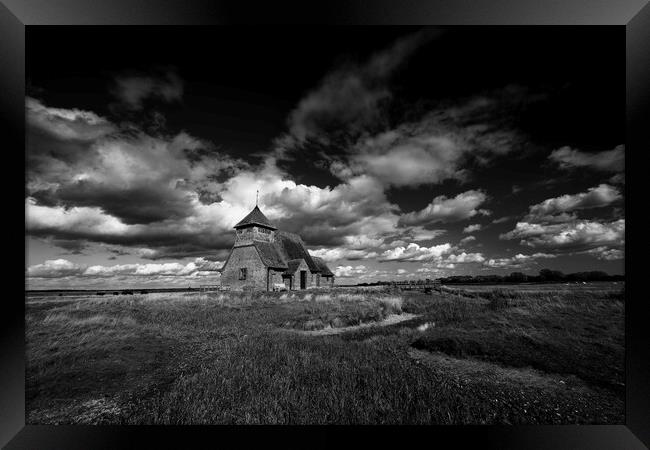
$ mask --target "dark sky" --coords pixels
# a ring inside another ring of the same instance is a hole
[[[256,27],[29,27],[27,34],[28,189],[27,193],[30,281],[34,286],[86,286],[113,283],[184,283],[217,277],[212,269],[224,260],[233,241],[228,229],[254,205],[254,191],[259,188],[261,208],[281,227],[300,233],[312,250],[348,281],[477,273],[536,272],[544,266],[569,272],[588,270],[623,271],[624,217],[624,30],[619,27]]]

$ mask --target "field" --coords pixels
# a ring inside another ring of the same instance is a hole
[[[419,293],[383,290],[339,289],[293,293],[163,293],[110,296],[42,296],[26,299],[27,381],[27,424],[375,424],[388,423],[467,424],[619,424],[624,422],[624,305],[623,284],[587,289],[569,286],[545,289],[462,286],[449,286],[450,292]]]

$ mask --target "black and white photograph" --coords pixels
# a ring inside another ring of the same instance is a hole
[[[625,28],[609,26],[331,26],[28,27],[25,34],[25,423],[32,425],[393,425],[625,425],[625,283],[626,115]]]

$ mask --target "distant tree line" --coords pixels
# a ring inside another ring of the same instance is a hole
[[[473,283],[480,284],[521,283],[570,282],[618,281],[624,281],[624,275],[610,275],[602,271],[594,271],[578,272],[566,274],[560,271],[547,269],[541,269],[538,275],[526,274],[522,272],[513,272],[508,275],[462,275],[439,278],[435,280],[436,283],[447,284],[469,284]],[[428,278],[426,279],[413,280],[394,282],[396,281],[381,281],[360,283],[355,286],[378,286],[399,284],[420,285],[428,285],[434,281]]]
[[[485,284],[537,282],[582,282],[605,281],[624,281],[624,275],[610,275],[602,271],[596,271],[578,272],[566,274],[560,271],[547,269],[541,269],[538,275],[531,275],[520,272],[514,272],[508,275],[451,276],[437,279],[444,284],[463,284],[480,283]]]

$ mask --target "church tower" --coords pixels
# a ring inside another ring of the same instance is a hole
[[[235,243],[235,247],[253,244],[254,241],[266,242],[273,243],[275,237],[274,235],[277,228],[273,226],[267,218],[256,205],[254,209],[243,219],[238,223],[234,227],[236,231]]]

